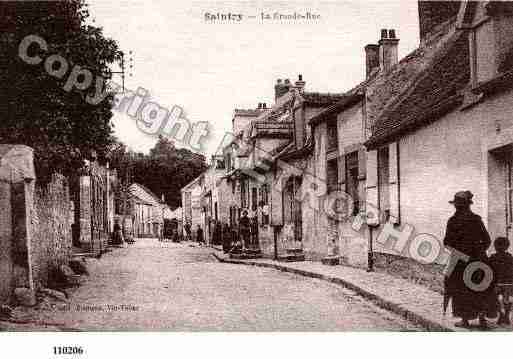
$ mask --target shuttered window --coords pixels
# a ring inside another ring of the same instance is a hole
[[[338,160],[339,159],[335,158],[328,161],[327,162],[327,172],[326,176],[327,180],[327,192],[330,193],[338,190],[339,188],[339,182],[338,175],[339,171],[338,166]]]
[[[345,173],[346,181],[346,191],[348,195],[352,197],[353,203],[353,215],[357,215],[359,211],[360,206],[359,201],[359,171],[358,150],[350,153],[345,156],[346,168],[346,175]]]
[[[378,169],[377,173],[378,177],[378,207],[382,213],[384,217],[383,219],[387,221],[390,214],[390,177],[389,154],[389,146],[384,147],[379,149],[377,153],[377,165]]]
[[[257,188],[252,188],[252,192],[251,207],[253,211],[256,211],[257,209]]]

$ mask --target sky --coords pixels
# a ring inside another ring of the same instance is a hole
[[[142,87],[150,91],[152,100],[169,109],[176,105],[183,108],[190,122],[205,121],[210,123],[210,133],[203,151],[208,156],[215,151],[226,132],[230,130],[234,108],[255,108],[259,102],[273,103],[275,80],[289,78],[294,82],[301,73],[306,83],[305,91],[341,93],[353,87],[364,79],[364,45],[378,42],[381,28],[395,29],[399,41],[399,59],[415,49],[419,45],[417,2],[412,0],[392,1],[286,1],[180,1],[158,0],[88,0],[91,18],[96,26],[102,27],[106,36],[115,39],[125,53],[132,51],[133,69],[126,68],[133,75],[126,78],[126,87],[132,90]],[[158,138],[142,133],[131,118],[120,112],[114,112],[115,133],[120,140],[136,151],[148,152]],[[290,15],[295,13],[321,15],[318,19],[274,20],[275,14]],[[242,14],[242,20],[217,21],[205,20],[207,14]],[[261,20],[262,14],[270,15],[271,19]],[[176,142],[176,147],[182,147],[181,142]]]

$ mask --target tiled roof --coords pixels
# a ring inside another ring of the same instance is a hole
[[[236,109],[235,108],[234,113],[237,116],[241,116],[256,117],[265,112],[271,109]]]
[[[308,105],[315,106],[328,106],[334,103],[339,101],[344,98],[344,94],[321,93],[313,92],[304,92],[300,95]]]
[[[363,94],[356,92],[355,93],[346,95],[341,100],[330,106],[309,120],[310,125],[315,125],[327,119],[332,116],[337,114],[345,108],[354,104],[364,98]]]
[[[288,145],[282,152],[277,155],[277,158],[284,160],[288,160],[300,158],[304,156],[312,153],[313,149],[313,138],[310,136],[306,141],[304,146],[300,149],[296,149],[294,141]]]
[[[417,128],[430,121],[435,120],[456,106],[461,99],[460,91],[469,84],[470,76],[469,48],[467,34],[463,32],[456,32],[451,37],[436,53],[431,63],[417,75],[411,84],[397,96],[397,101],[383,111],[372,125],[372,135],[365,145],[370,149],[375,148],[380,145],[403,133]]]
[[[142,189],[153,198],[156,202],[160,204],[163,203],[161,199],[156,196],[150,189],[143,185],[139,183],[134,183],[132,184],[138,186]],[[133,193],[132,194],[137,197],[137,194]]]

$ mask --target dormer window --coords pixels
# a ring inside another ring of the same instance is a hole
[[[467,13],[468,17],[460,20],[460,27],[469,29],[470,61],[472,85],[475,88],[496,78],[506,72],[512,69],[512,66],[508,65],[511,61],[511,56],[513,48],[513,3],[505,2],[471,2],[467,5],[469,12],[473,10],[473,17]]]
[[[472,85],[474,87],[481,83],[485,82],[494,78],[497,74],[497,67],[495,61],[495,52],[493,21],[488,19],[470,31],[470,52]]]

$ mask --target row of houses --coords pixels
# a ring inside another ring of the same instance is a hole
[[[295,82],[278,80],[275,85],[275,103],[270,106],[261,103],[254,109],[235,109],[233,119],[233,138],[213,160],[207,171],[182,190],[184,220],[206,225],[211,217],[236,227],[242,210],[257,219],[260,251],[267,257],[318,260],[367,267],[372,257],[378,267],[398,267],[406,274],[440,279],[446,252],[435,250],[443,238],[446,222],[454,210],[448,203],[456,191],[469,190],[474,194],[473,210],[482,217],[491,235],[511,237],[513,218],[513,151],[513,6],[510,2],[492,1],[419,1],[420,47],[402,59],[398,58],[398,35],[394,29],[383,29],[376,43],[364,45],[366,78],[347,92],[336,94],[309,92],[301,74]],[[408,244],[420,234],[439,241],[416,242],[419,253],[412,258]],[[376,234],[387,233],[378,242]]]
[[[117,199],[116,206],[116,219],[123,228],[125,235],[129,236],[142,238],[155,237],[162,238],[164,229],[164,220],[172,218],[172,212],[169,206],[165,202],[164,195],[160,198],[144,185],[137,183],[133,183],[128,187],[126,194],[121,192]]]
[[[29,288],[33,295],[42,287],[54,287],[56,283],[56,271],[76,256],[99,256],[106,250],[116,222],[125,218],[125,233],[139,237],[151,236],[158,237],[162,236],[164,217],[171,212],[168,206],[148,189],[140,184],[131,184],[127,196],[120,192],[120,183],[116,170],[110,169],[108,164],[100,164],[94,155],[77,174],[69,178],[56,173],[48,183],[41,183],[36,177],[34,166],[34,154],[32,148],[21,145],[0,144],[0,248],[0,304],[9,303],[15,288]],[[124,208],[122,202],[128,203]]]

